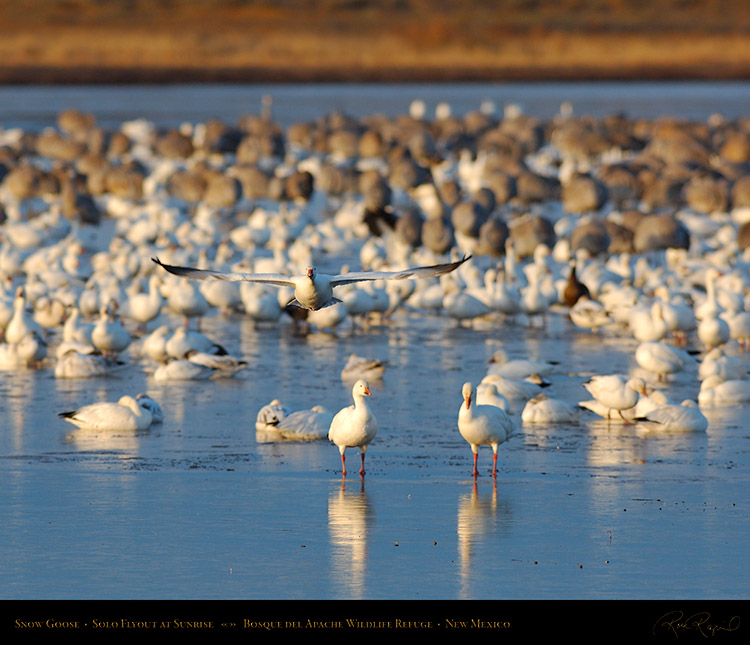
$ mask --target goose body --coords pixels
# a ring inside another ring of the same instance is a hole
[[[659,406],[645,415],[636,419],[636,421],[644,422],[653,429],[661,431],[677,431],[700,432],[705,431],[708,426],[708,421],[696,402],[691,400],[685,400],[679,405],[669,405]]]
[[[319,274],[314,267],[309,267],[303,276],[291,276],[280,274],[272,274],[225,272],[167,265],[163,264],[156,258],[152,260],[172,274],[198,280],[210,278],[229,281],[247,281],[264,283],[282,287],[293,287],[295,297],[291,304],[310,310],[317,310],[340,301],[333,296],[333,288],[363,281],[412,279],[433,277],[449,273],[468,260],[472,256],[468,256],[457,262],[412,268],[400,271],[385,271],[357,272],[334,275]]]
[[[364,478],[365,472],[364,466],[365,454],[369,445],[376,435],[378,427],[377,421],[364,399],[372,394],[366,381],[359,379],[352,388],[353,405],[343,408],[331,420],[327,438],[339,448],[342,465],[342,476],[346,477],[345,454],[346,448],[360,448],[361,462],[360,476]]]
[[[623,376],[618,374],[611,375],[599,375],[593,377],[582,386],[600,403],[608,410],[607,417],[608,419],[612,411],[617,411],[624,420],[623,411],[634,407],[638,401],[639,393],[647,396],[645,382],[640,378],[627,379]]]
[[[60,417],[82,429],[90,429],[114,431],[135,431],[147,429],[152,424],[152,415],[138,404],[135,398],[126,395],[120,398],[118,402],[106,402],[90,404],[71,412],[59,413]]]
[[[458,413],[458,428],[461,435],[470,445],[473,455],[474,468],[472,473],[475,479],[478,475],[477,463],[479,447],[483,445],[490,445],[493,451],[493,467],[492,474],[495,478],[497,471],[497,455],[498,447],[508,439],[512,432],[512,422],[510,417],[505,411],[498,407],[490,405],[477,405],[474,389],[471,383],[467,382],[462,387],[463,400]]]

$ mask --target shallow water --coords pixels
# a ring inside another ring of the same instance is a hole
[[[402,311],[386,325],[338,335],[297,336],[288,324],[259,330],[242,318],[205,318],[203,330],[250,364],[235,379],[160,385],[135,358],[117,378],[60,382],[49,369],[1,373],[0,384],[0,568],[3,599],[153,598],[238,599],[539,599],[746,598],[750,593],[747,557],[749,446],[745,407],[708,412],[709,429],[701,434],[645,434],[640,426],[611,425],[586,413],[577,424],[523,428],[515,415],[517,433],[501,448],[497,481],[492,480],[490,449],[480,452],[480,478],[471,478],[471,452],[455,426],[462,382],[481,380],[490,354],[501,346],[512,356],[560,360],[549,393],[573,402],[589,398],[580,384],[594,373],[631,371],[635,342],[624,333],[591,334],[574,329],[563,315],[551,315],[546,329],[528,329],[524,320],[460,329],[444,318]],[[650,118],[664,114],[703,119],[716,110],[733,117],[744,114],[750,95],[749,84],[591,84],[392,86],[0,88],[0,122],[6,127],[44,127],[66,106],[94,111],[102,125],[143,117],[165,126],[215,117],[229,121],[258,110],[263,93],[273,93],[275,116],[285,125],[339,109],[358,116],[376,111],[405,112],[411,99],[449,100],[457,113],[477,108],[482,99],[519,103],[536,116],[551,117],[563,100],[572,100],[577,113],[607,114],[619,111]],[[342,482],[338,451],[326,441],[310,444],[266,444],[255,441],[254,422],[258,408],[277,397],[293,410],[321,403],[333,411],[349,403],[351,396],[338,375],[351,352],[387,360],[390,364],[370,403],[379,420],[380,432],[367,454],[366,481],[355,475]],[[166,420],[143,433],[107,435],[77,430],[55,415],[90,402],[148,390],[164,407]],[[668,386],[671,399],[695,398],[699,386],[694,370],[677,375]]]
[[[57,380],[46,370],[7,374],[2,383],[1,486],[3,596],[7,598],[285,598],[294,599],[595,598],[742,598],[750,591],[746,558],[748,459],[748,432],[739,409],[712,415],[707,433],[658,436],[584,415],[579,424],[524,429],[516,416],[516,434],[502,447],[497,481],[490,476],[491,450],[480,451],[480,478],[471,479],[471,452],[455,427],[462,382],[483,377],[487,357],[500,345],[512,355],[560,359],[560,369],[551,375],[551,394],[571,401],[587,399],[580,384],[603,363],[615,370],[631,368],[632,342],[614,335],[599,338],[574,330],[563,316],[550,316],[547,329],[529,330],[524,323],[492,325],[485,329],[457,328],[443,318],[403,313],[389,324],[339,336],[297,336],[289,325],[262,330],[241,319],[207,318],[204,331],[249,359],[249,370],[230,380],[158,385],[137,362],[119,376],[94,382]],[[355,474],[342,481],[337,450],[326,441],[309,444],[256,443],[253,422],[258,409],[275,396],[295,410],[321,403],[334,410],[347,404],[348,390],[338,376],[349,352],[386,359],[390,365],[370,402],[381,428],[368,453],[365,482]],[[167,420],[145,432],[110,435],[75,429],[54,414],[93,400],[111,400],[147,389],[163,406]],[[695,373],[681,375],[670,387],[670,396],[696,395]]]

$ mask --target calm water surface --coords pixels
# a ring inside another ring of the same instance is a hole
[[[709,413],[710,429],[702,434],[647,435],[637,427],[610,425],[586,415],[576,424],[523,429],[502,447],[497,483],[489,475],[491,451],[480,452],[481,478],[471,480],[471,452],[455,428],[462,382],[483,378],[487,358],[500,346],[511,355],[559,360],[550,393],[574,402],[588,398],[580,383],[596,372],[632,371],[635,343],[624,335],[593,335],[573,329],[563,316],[551,316],[547,329],[529,330],[523,322],[461,330],[442,318],[403,312],[387,325],[360,332],[298,337],[288,325],[256,330],[246,319],[207,318],[204,331],[249,362],[249,368],[232,380],[158,385],[137,359],[115,379],[59,382],[49,370],[6,372],[0,382],[0,595],[7,599],[147,598],[334,599],[532,599],[745,598],[750,594],[747,554],[750,427],[741,408]],[[258,111],[263,94],[274,95],[274,116],[283,124],[316,118],[337,108],[353,115],[405,112],[413,98],[424,98],[429,108],[446,99],[458,114],[477,108],[482,100],[520,104],[531,114],[551,118],[563,100],[571,100],[576,112],[600,116],[616,112],[651,118],[665,114],[703,120],[716,111],[735,119],[750,105],[748,84],[596,84],[423,85],[84,87],[0,87],[0,123],[5,127],[45,128],[66,106],[93,111],[103,126],[143,117],[165,126],[217,117],[230,122],[242,114]],[[277,396],[293,410],[321,403],[333,411],[349,403],[349,393],[338,378],[350,352],[389,360],[389,368],[370,401],[381,427],[369,453],[366,482],[355,476],[342,483],[338,451],[326,442],[309,445],[257,443],[253,427],[258,408]],[[108,435],[75,430],[55,415],[83,404],[148,390],[164,407],[167,420],[143,433]],[[699,384],[694,369],[669,384],[672,399],[695,398]]]

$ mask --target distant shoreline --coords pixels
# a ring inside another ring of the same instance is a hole
[[[198,69],[163,67],[69,67],[36,66],[9,68],[0,68],[0,85],[62,85],[226,83],[232,84],[247,83],[281,84],[288,83],[385,83],[496,82],[669,81],[750,81],[750,62],[746,65],[729,66],[718,69],[714,66],[687,66],[683,68],[672,66],[638,66],[627,69],[616,69],[580,67],[563,69],[551,67],[523,68],[491,68],[473,67],[442,69],[423,67],[410,67],[367,69],[353,67],[279,68],[232,68],[210,67]]]

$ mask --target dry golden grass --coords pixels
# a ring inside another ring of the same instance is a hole
[[[210,78],[283,80],[511,78],[746,77],[750,74],[750,21],[744,0],[605,0],[546,2],[539,0],[231,0],[116,1],[100,3],[89,0],[0,0],[4,18],[0,27],[0,80],[30,81],[99,79]]]

